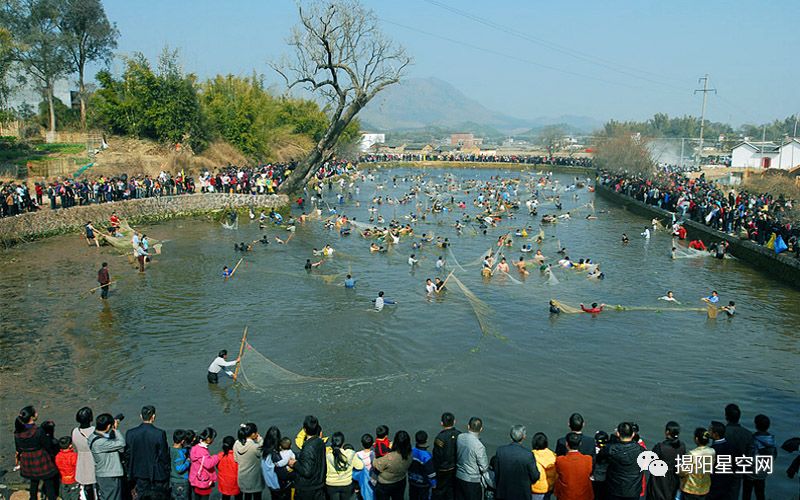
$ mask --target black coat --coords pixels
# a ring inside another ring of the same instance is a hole
[[[142,423],[138,427],[128,430],[125,436],[126,448],[128,463],[128,477],[134,479],[146,479],[152,481],[168,481],[170,477],[170,454],[165,431],[149,423]]]
[[[295,485],[297,490],[314,490],[324,488],[326,477],[326,468],[325,445],[322,439],[318,437],[312,437],[305,442],[298,456],[294,469],[296,473]]]
[[[637,460],[638,456],[644,449],[635,441],[624,443],[620,442],[612,444],[602,449],[600,453],[606,455],[608,466],[606,477],[606,481],[609,494],[621,497],[640,497],[642,492],[642,475]]]
[[[669,467],[665,476],[661,477],[651,475],[647,483],[647,500],[674,500],[680,484],[680,479],[676,472],[675,467],[678,455],[686,455],[687,451],[684,443],[678,439],[667,439],[660,443],[656,444],[652,451],[662,460],[667,463]]]
[[[578,450],[581,454],[588,455],[594,457],[595,453],[595,442],[593,438],[584,434],[581,434],[581,441]],[[566,443],[566,435],[565,437],[559,438],[556,445],[555,452],[557,456],[564,456],[569,452]]]
[[[501,500],[530,500],[532,484],[539,480],[539,472],[532,452],[516,442],[497,448],[495,456],[497,462],[495,471],[496,499]]]

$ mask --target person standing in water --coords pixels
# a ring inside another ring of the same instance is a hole
[[[100,285],[101,291],[101,299],[107,299],[111,281],[107,262],[103,262],[97,276],[97,280]]]
[[[383,310],[384,305],[393,305],[397,303],[390,299],[384,297],[384,291],[379,291],[376,300],[374,298],[375,310],[379,312]]]
[[[356,280],[352,278],[351,274],[347,274],[344,283],[345,288],[351,289],[355,288],[356,284]]]
[[[222,349],[217,356],[212,362],[208,368],[207,381],[211,384],[218,384],[220,371],[228,367],[235,366],[240,361],[240,357],[233,361],[227,361],[227,350]],[[233,379],[234,373],[225,369],[225,373]]]

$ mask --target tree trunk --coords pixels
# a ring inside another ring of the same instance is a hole
[[[82,65],[79,70],[79,88],[80,110],[80,114],[81,126],[82,130],[86,131],[86,101],[85,90],[84,73],[84,69]]]
[[[50,127],[49,129],[51,133],[54,133],[56,129],[56,121],[54,105],[54,91],[52,83],[47,89],[47,94],[49,109],[49,123]]]
[[[309,181],[316,173],[321,163],[326,151],[331,150],[336,144],[341,134],[359,111],[363,108],[363,104],[359,100],[355,100],[347,109],[343,116],[331,123],[324,137],[316,144],[314,148],[303,160],[292,173],[289,178],[284,181],[279,188],[279,193],[288,194],[299,192]]]

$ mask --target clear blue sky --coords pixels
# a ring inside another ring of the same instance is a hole
[[[364,0],[383,21],[384,32],[405,46],[415,62],[408,75],[416,77],[438,76],[492,109],[523,118],[566,115],[584,115],[599,119],[644,119],[656,112],[699,115],[701,97],[691,92],[699,87],[697,78],[708,72],[719,95],[710,95],[707,115],[710,119],[734,123],[766,121],[800,112],[800,67],[794,54],[800,45],[800,35],[794,1],[603,0],[575,0],[571,2],[536,0]],[[179,49],[185,69],[204,78],[219,73],[248,74],[255,70],[277,84],[278,80],[266,64],[286,51],[284,40],[298,16],[293,0],[103,0],[108,14],[121,30],[118,52],[125,55],[139,50],[153,60],[165,45]]]

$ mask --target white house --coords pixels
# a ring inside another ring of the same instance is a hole
[[[731,167],[759,168],[772,168],[788,170],[800,165],[800,142],[797,138],[793,138],[780,145],[773,142],[755,142],[745,141],[738,144],[733,148],[731,156]]]
[[[370,150],[370,148],[376,144],[385,144],[385,134],[381,133],[362,133],[361,136],[360,149],[362,152],[366,152]]]

